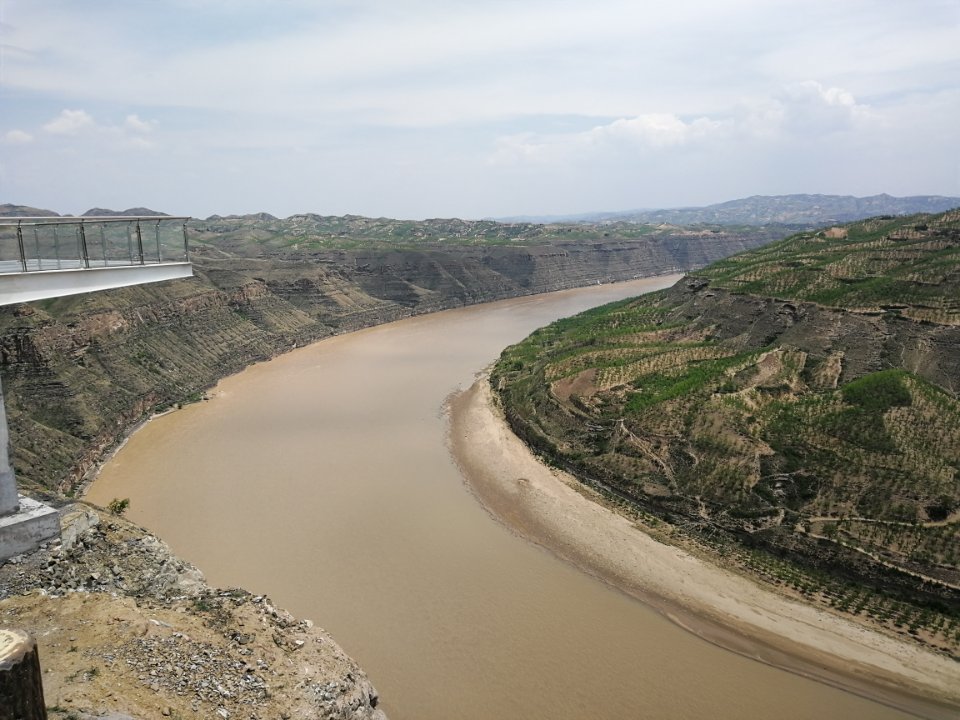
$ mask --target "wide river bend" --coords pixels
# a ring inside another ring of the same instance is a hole
[[[116,497],[130,497],[129,517],[163,537],[178,554],[197,565],[215,586],[246,588],[324,626],[367,671],[391,720],[581,720],[599,718],[837,720],[906,718],[902,712],[720,649],[669,622],[658,613],[519,538],[485,512],[465,486],[446,446],[445,398],[464,387],[507,346],[553,320],[593,306],[672,284],[676,276],[515,299],[423,316],[325,340],[252,367],[219,383],[211,399],[158,418],[141,428],[104,468],[86,498],[101,505]]]

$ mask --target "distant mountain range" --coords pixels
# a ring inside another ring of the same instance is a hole
[[[159,212],[143,207],[130,208],[122,211],[116,211],[99,207],[93,208],[85,212],[82,216],[89,217],[131,216],[161,216],[168,214]]]
[[[863,197],[811,194],[794,194],[774,196],[753,196],[702,207],[689,207],[589,213],[570,215],[489,217],[481,221],[508,224],[591,224],[694,225],[766,225],[821,226],[833,223],[845,223],[878,216],[902,216],[920,213],[938,213],[960,207],[960,197],[929,195],[896,197],[885,194]],[[56,212],[22,205],[0,204],[0,217],[57,216]],[[120,211],[98,208],[89,209],[83,216],[162,215],[167,214],[141,207]],[[245,221],[268,222],[279,220],[275,216],[261,212],[242,215],[211,215],[206,221]],[[364,224],[371,219],[346,214],[342,219]],[[338,218],[306,214],[302,216],[330,221]],[[380,221],[401,222],[380,217]],[[425,223],[436,223],[444,221],[432,220]],[[302,217],[296,214],[289,219]]]
[[[60,217],[59,213],[50,210],[15,204],[3,203],[0,207],[0,217]],[[103,208],[92,208],[84,213],[82,217],[134,216],[160,216],[168,214],[141,207],[137,207],[121,211],[117,211]]]
[[[786,225],[819,225],[848,222],[881,215],[899,216],[920,213],[936,213],[960,207],[960,197],[928,196],[895,197],[885,194],[863,197],[810,194],[793,194],[776,196],[755,196],[702,207],[602,212],[562,216],[519,216],[496,218],[501,222],[575,223],[583,224],[618,223],[692,225],[696,224],[749,225],[781,224]]]
[[[57,217],[58,213],[49,210],[31,207],[32,206],[19,205],[8,203],[0,204],[0,217]]]

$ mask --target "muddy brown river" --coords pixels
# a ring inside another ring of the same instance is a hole
[[[201,568],[214,586],[243,586],[324,627],[367,671],[391,720],[579,720],[599,718],[686,719],[880,719],[909,717],[899,711],[721,649],[671,623],[658,613],[517,537],[482,509],[465,485],[447,449],[444,400],[497,357],[502,349],[550,321],[599,304],[671,284],[676,278],[660,278],[499,302],[420,317],[329,339],[250,368],[218,384],[212,399],[156,419],[140,429],[106,466],[87,494],[89,500],[103,505],[114,497],[130,497],[129,517],[160,535],[181,555]]]

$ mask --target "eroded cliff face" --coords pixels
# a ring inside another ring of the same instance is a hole
[[[236,256],[207,243],[195,249],[195,278],[0,309],[0,368],[10,424],[13,460],[21,489],[45,495],[70,494],[86,473],[142,419],[156,410],[196,399],[216,381],[252,363],[324,337],[414,315],[481,302],[693,268],[768,240],[768,235],[705,232],[634,240],[603,240],[520,246],[462,245],[408,249],[383,248],[276,254],[267,259]]]

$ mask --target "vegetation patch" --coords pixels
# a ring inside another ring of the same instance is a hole
[[[552,461],[635,510],[670,521],[698,542],[715,543],[725,557],[794,592],[956,653],[960,611],[960,408],[955,381],[960,368],[960,212],[933,216],[865,221],[826,233],[806,233],[714,264],[670,290],[605,306],[552,324],[504,351],[491,376],[514,430]],[[563,378],[561,392],[550,391]]]

